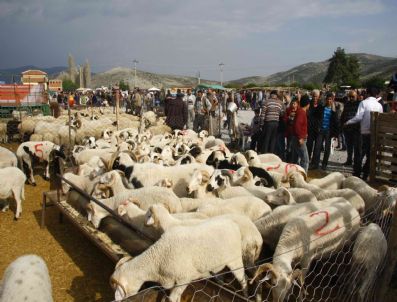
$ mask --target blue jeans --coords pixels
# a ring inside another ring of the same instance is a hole
[[[309,163],[309,159],[308,150],[306,144],[306,139],[303,144],[299,144],[299,139],[295,136],[292,137],[292,141],[291,143],[294,150],[294,152],[292,152],[293,158],[292,157],[292,162],[300,165],[306,172],[308,171]]]

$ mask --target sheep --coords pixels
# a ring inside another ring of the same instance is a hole
[[[186,188],[193,173],[196,169],[201,169],[207,171],[211,175],[214,170],[212,167],[197,163],[178,166],[177,170],[173,167],[166,167],[151,163],[146,163],[142,164],[135,164],[126,168],[125,174],[129,182],[133,184],[135,188],[151,186],[153,186],[161,180],[166,178],[171,180],[173,184],[173,188],[172,189],[178,197],[187,197],[187,193]]]
[[[105,160],[105,161],[109,161],[113,154],[113,153],[117,151],[118,150],[111,148],[107,148],[109,149],[84,149],[79,152],[73,152],[74,161],[75,161],[77,165],[80,165],[89,162],[92,157],[97,156]]]
[[[318,200],[322,200],[334,197],[342,197],[346,199],[358,210],[361,215],[363,215],[365,211],[365,203],[362,197],[352,189],[327,190],[324,190],[315,185],[307,183],[304,179],[303,175],[298,172],[293,172],[289,174],[289,180],[291,187],[304,188],[312,192]]]
[[[307,183],[315,185],[322,189],[333,190],[341,189],[345,177],[342,173],[338,172],[333,172],[324,177],[311,180]]]
[[[221,200],[217,199],[213,200],[209,200],[207,203],[203,203],[197,208],[197,212],[201,213],[209,217],[219,216],[226,214],[242,214],[248,217],[253,221],[255,221],[267,215],[272,211],[269,205],[265,203],[260,199],[253,196],[240,196]]]
[[[274,191],[270,193],[265,196],[264,201],[273,205],[279,206],[280,205],[286,205],[307,202],[316,202],[317,200],[314,194],[310,191],[306,189],[302,188],[287,188],[281,187]]]
[[[360,216],[356,209],[347,203],[338,203],[312,213],[300,216],[288,221],[283,230],[271,263],[264,264],[259,267],[251,283],[265,272],[266,274],[265,280],[269,280],[272,286],[272,290],[273,301],[284,301],[296,277],[300,276],[301,286],[304,286],[304,279],[312,261],[312,260],[326,257],[336,250],[343,248],[344,244],[352,239],[358,231],[360,226]],[[301,269],[295,269],[298,264]]]
[[[316,202],[307,202],[299,204],[291,205],[280,206],[276,208],[268,215],[255,221],[256,226],[261,234],[265,244],[272,250],[274,250],[278,242],[279,238],[286,223],[290,220],[298,216],[322,209],[323,208],[332,205],[336,203],[349,203],[344,198],[338,197],[328,199]]]
[[[263,241],[261,235],[251,220],[246,216],[239,214],[225,214],[212,219],[223,219],[225,218],[230,219],[238,225],[241,233],[243,262],[245,266],[252,266],[259,257]],[[187,226],[192,225],[196,225],[202,223],[203,219],[195,219],[181,220],[174,217],[161,205],[152,205],[147,212],[145,225],[151,226],[160,232],[163,233],[173,227],[183,225]]]
[[[18,161],[16,155],[11,151],[6,148],[0,146],[0,168],[11,167],[17,167],[18,163]]]
[[[380,267],[386,256],[387,250],[387,241],[380,227],[374,223],[370,223],[369,225],[361,229],[355,241],[352,253],[352,261],[351,265],[353,272],[355,281],[359,284],[358,295],[358,301],[366,301],[367,293],[373,288],[377,272],[379,272]]]
[[[229,198],[236,196],[244,196],[251,195],[259,198],[264,199],[268,193],[274,191],[273,189],[263,187],[253,186],[242,187],[240,186],[231,186],[231,183],[237,184],[242,181],[239,179],[246,177],[252,179],[253,177],[251,173],[247,168],[243,168],[245,169],[238,172],[243,172],[244,176],[240,176],[240,174],[233,171],[225,170],[216,170],[210,180],[207,186],[207,190],[210,192],[215,191],[218,196],[224,199]]]
[[[150,248],[135,258],[125,257],[118,262],[114,272],[110,279],[111,285],[115,292],[115,300],[121,300],[137,293],[145,281],[158,282],[164,289],[171,289],[170,301],[175,302],[180,301],[182,295],[189,283],[197,279],[208,278],[228,267],[239,282],[245,294],[247,288],[242,259],[241,234],[238,226],[229,219],[218,219],[213,221],[209,220],[195,226],[177,226],[164,233],[158,241],[153,244]]]
[[[254,166],[259,165],[265,163],[275,163],[282,162],[281,158],[276,155],[272,153],[261,154],[259,155],[253,150],[249,150],[244,153],[244,155],[248,163],[250,166]]]
[[[304,169],[300,166],[296,164],[294,164],[283,162],[270,162],[268,163],[262,163],[259,165],[255,165],[255,167],[260,167],[264,169],[269,172],[274,172],[278,173],[282,175],[282,177],[281,181],[283,182],[287,182],[289,178],[289,174],[293,173],[294,172],[298,172],[303,175],[304,179],[306,179],[306,173]]]
[[[351,176],[346,178],[343,182],[343,188],[349,188],[355,191],[362,197],[365,202],[366,212],[368,214],[372,214],[376,217],[382,216],[384,210],[388,210],[394,206],[397,198],[397,189],[386,186],[382,187],[379,192],[368,185],[366,182],[359,178],[354,176]]]
[[[206,170],[196,169],[193,173],[191,178],[186,188],[188,195],[191,196],[191,195],[195,198],[199,198],[212,197],[216,196],[211,192],[207,192],[207,186],[211,176]]]
[[[118,206],[130,198],[134,199],[134,203],[143,210],[147,210],[152,204],[159,203],[163,204],[172,213],[177,213],[182,211],[182,207],[179,198],[169,189],[161,187],[145,187],[143,188],[129,190],[106,199],[100,199],[101,202],[112,210],[116,210]],[[91,202],[87,205],[88,220],[97,228],[103,218],[109,215],[108,211],[107,211],[95,203]]]
[[[53,302],[51,282],[45,261],[40,257],[36,255],[25,255],[18,258],[9,265],[6,269],[1,283],[0,284],[0,301],[5,302],[10,302],[23,301],[30,302],[34,301],[49,302]]]
[[[62,176],[68,181],[69,181],[76,186],[91,196],[93,192],[97,183],[99,182],[100,178],[99,176],[94,178],[90,178],[89,176],[81,175],[77,175],[71,172],[67,172]],[[66,194],[70,191],[71,187],[71,186],[64,181],[62,181],[62,194]]]
[[[0,142],[5,143],[9,142],[8,141],[7,128],[7,124],[5,123],[0,122]]]
[[[42,141],[40,142],[25,142],[19,145],[16,152],[16,155],[21,168],[23,168],[29,179],[29,183],[35,186],[36,184],[33,173],[32,162],[33,158],[46,162],[46,167],[45,171],[44,178],[48,180],[49,178],[49,169],[50,155],[53,153],[65,159],[66,158],[64,152],[63,148],[51,142],[47,141]]]
[[[27,179],[25,175],[21,170],[16,167],[8,167],[0,169],[0,199],[6,199],[13,196],[16,202],[16,210],[14,218],[16,220],[19,218],[22,212],[22,202],[25,198],[24,189],[24,185]],[[7,210],[9,206],[7,204],[3,210],[3,212]]]

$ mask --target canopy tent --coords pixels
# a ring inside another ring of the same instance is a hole
[[[148,89],[148,91],[160,91],[160,89],[155,87],[151,87],[153,88]]]
[[[226,88],[220,85],[212,84],[199,84],[198,86],[197,84],[196,90],[201,89],[205,89],[222,90],[226,90]]]

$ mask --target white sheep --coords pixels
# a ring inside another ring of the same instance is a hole
[[[315,259],[327,257],[332,253],[343,248],[345,244],[349,242],[358,231],[360,226],[360,216],[354,207],[347,203],[338,203],[333,205],[311,213],[297,217],[289,221],[285,226],[283,230],[271,263],[267,263],[259,267],[253,279],[254,280],[264,273],[267,273],[264,280],[270,280],[272,287],[272,295],[274,301],[284,301],[293,283],[294,279],[300,275],[301,286],[304,286],[304,279],[312,261]],[[298,265],[301,269],[295,269]]]
[[[169,189],[161,187],[144,187],[138,189],[130,190],[106,199],[100,199],[100,201],[112,210],[117,210],[120,204],[131,198],[134,199],[134,203],[143,210],[147,210],[152,204],[161,203],[172,213],[182,212],[182,209],[179,198]],[[110,214],[104,209],[95,203],[92,202],[87,206],[88,220],[92,222],[95,227],[98,228],[102,219]]]
[[[171,289],[170,301],[178,302],[189,283],[202,278],[208,278],[228,267],[239,282],[245,293],[247,288],[242,259],[241,234],[238,226],[229,219],[218,219],[213,221],[209,220],[195,226],[177,226],[164,233],[159,240],[143,253],[132,259],[130,257],[121,259],[116,266],[115,271],[110,279],[111,286],[115,291],[115,300],[121,300],[137,293],[145,281],[158,282],[164,289]]]
[[[348,200],[359,212],[362,216],[364,214],[366,205],[362,197],[352,189],[325,190],[320,188],[317,186],[306,182],[302,174],[298,172],[293,172],[289,174],[289,180],[291,187],[295,187],[302,188],[306,189],[312,192],[318,200],[322,200],[327,199],[334,197],[342,197]]]
[[[51,282],[46,264],[42,258],[36,255],[25,255],[18,258],[9,265],[5,271],[2,282],[0,284],[0,301],[5,302],[17,302],[22,301],[31,302],[35,301],[46,302],[53,302]]]
[[[126,168],[125,170],[125,174],[129,182],[133,184],[135,188],[153,186],[163,179],[169,179],[172,181],[173,185],[172,189],[178,197],[187,197],[188,194],[186,189],[189,181],[193,175],[194,171],[198,169],[207,171],[211,175],[215,171],[213,167],[197,163],[182,165],[175,169],[175,167],[166,167],[151,163],[146,163],[142,164],[135,164]]]
[[[386,256],[387,250],[387,241],[380,227],[376,223],[372,223],[361,229],[355,241],[352,253],[352,261],[351,265],[353,274],[352,279],[359,284],[358,295],[358,301],[366,301],[367,293],[373,288],[377,273],[381,269],[381,265]]]
[[[332,205],[336,203],[349,203],[344,198],[338,197],[328,199],[316,202],[307,202],[299,204],[280,206],[274,209],[272,212],[256,221],[255,223],[264,240],[264,243],[273,251],[277,245],[280,236],[286,224],[290,220],[301,215],[304,215],[311,212],[316,211],[328,206]]]
[[[333,172],[322,178],[314,179],[311,180],[307,183],[312,184],[318,186],[318,187],[323,189],[332,190],[341,189],[344,181],[345,177],[342,173],[338,172]]]
[[[244,153],[244,154],[250,166],[254,166],[259,165],[265,163],[273,163],[282,162],[281,158],[276,155],[272,153],[260,154],[259,155],[253,150],[249,150]]]
[[[205,170],[198,169],[193,172],[191,179],[189,181],[186,189],[189,196],[193,196],[195,198],[199,198],[212,197],[216,196],[211,192],[207,191],[207,186],[211,176],[206,170]]]
[[[24,187],[26,180],[26,176],[21,170],[16,167],[8,167],[0,169],[0,199],[6,199],[11,197],[15,197],[14,198],[16,202],[16,207],[15,220],[19,218],[21,214],[22,210],[22,202],[25,198],[24,191]],[[7,204],[3,210],[5,211],[10,207]]]
[[[32,185],[36,185],[33,173],[32,160],[34,158],[38,159],[41,162],[45,162],[46,166],[44,176],[47,179],[49,179],[49,170],[50,156],[54,151],[59,156],[65,158],[65,155],[63,151],[63,148],[51,142],[47,141],[42,141],[40,142],[25,142],[19,145],[16,152],[17,157],[21,168],[23,168],[28,177],[29,181]]]
[[[90,178],[90,174],[88,175],[77,175],[71,172],[68,172],[63,175],[64,178],[88,194],[91,195],[93,192],[97,183],[99,182],[100,176],[98,176],[94,178]],[[71,187],[71,186],[64,181],[62,181],[62,194],[66,194],[70,191]]]
[[[264,201],[270,204],[278,206],[281,205],[286,205],[298,203],[309,202],[316,202],[317,200],[314,194],[310,191],[306,189],[302,188],[287,188],[281,187],[272,192],[269,193],[265,196]]]
[[[385,210],[390,210],[395,204],[397,197],[397,189],[392,187],[384,186],[381,188],[379,192],[368,185],[366,182],[359,178],[354,176],[350,176],[345,179],[343,183],[343,188],[349,188],[355,191],[362,197],[365,202],[366,213],[375,216],[376,219],[383,215]]]
[[[261,250],[263,241],[261,235],[252,221],[246,216],[239,214],[227,214],[211,218],[209,219],[230,219],[238,225],[241,233],[243,262],[247,266],[252,266],[259,257]],[[163,233],[176,226],[185,225],[185,226],[201,224],[204,220],[200,219],[190,219],[182,220],[174,217],[161,205],[157,204],[150,207],[146,214],[146,225],[151,226],[160,232]]]
[[[16,155],[11,151],[5,148],[0,146],[0,168],[11,167],[17,167],[18,163],[18,161]]]
[[[267,215],[271,212],[270,206],[265,203],[260,199],[253,196],[241,196],[227,199],[223,199],[211,200],[201,205],[197,208],[197,212],[204,214],[210,217],[218,216],[226,214],[241,214],[249,217],[253,222]]]

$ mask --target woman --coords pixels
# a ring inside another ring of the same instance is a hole
[[[293,153],[293,149],[291,144],[292,140],[292,136],[294,132],[294,123],[296,112],[298,108],[298,103],[296,98],[292,99],[289,106],[286,110],[286,112],[284,116],[284,122],[286,126],[285,137],[286,135],[287,141],[287,148],[286,161],[291,163],[291,159],[294,158]]]

